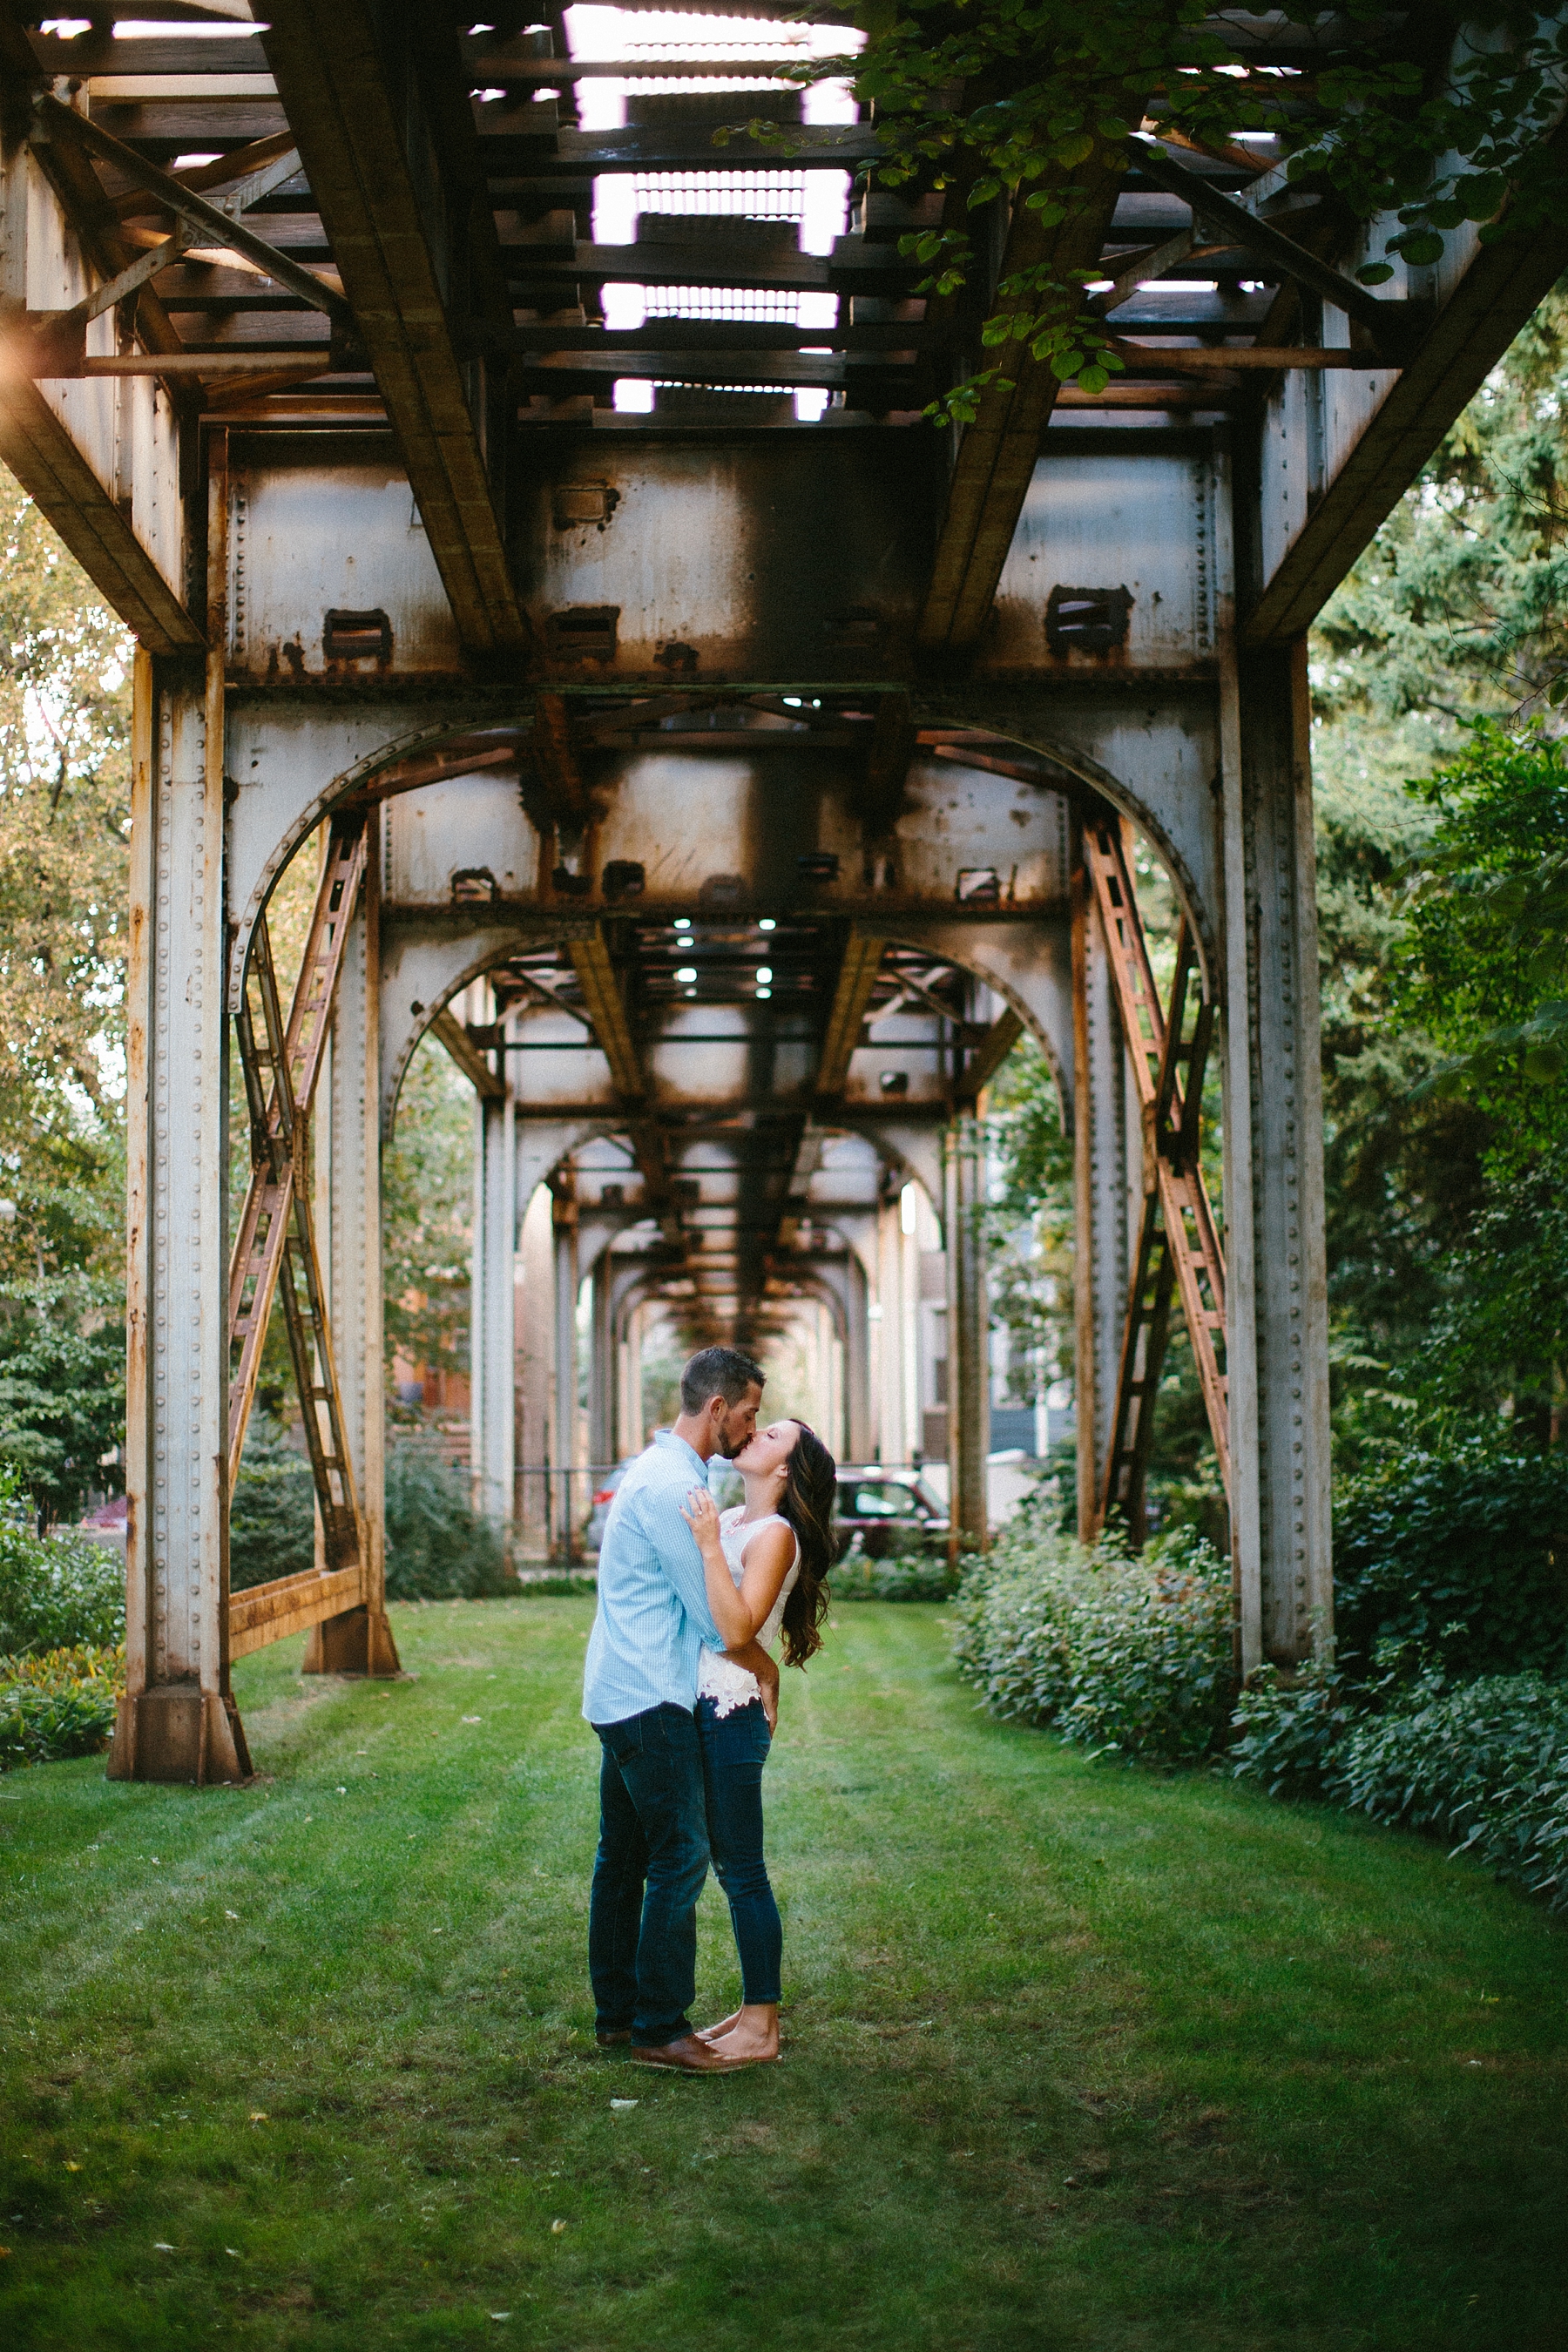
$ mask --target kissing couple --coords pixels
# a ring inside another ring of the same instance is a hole
[[[778,1714],[779,1668],[770,1652],[782,1626],[785,1662],[801,1667],[821,1645],[837,1466],[819,1437],[796,1419],[757,1427],[764,1373],[742,1350],[716,1345],[693,1355],[681,1374],[681,1414],[626,1472],[607,1516],[599,1557],[597,1609],[585,1658],[584,1713],[601,1740],[600,1831],[590,1899],[589,1961],[600,2047],[628,2044],[634,2060],[689,2073],[716,2074],[777,2059],[782,1928],[764,1860],[762,1778]],[[689,2014],[695,1997],[696,1909],[710,1861],[728,1899],[742,1978],[742,2006],[698,2032]],[[707,1487],[707,1465],[715,1454],[732,1462],[744,1481],[745,1503],[720,1514]]]

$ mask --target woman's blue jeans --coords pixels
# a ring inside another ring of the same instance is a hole
[[[760,1699],[721,1717],[711,1698],[699,1699],[697,1717],[706,1796],[709,1841],[713,1867],[727,1897],[742,1969],[744,2001],[750,2005],[779,2002],[783,1929],[764,1861],[762,1776],[772,1741]]]

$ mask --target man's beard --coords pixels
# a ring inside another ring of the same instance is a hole
[[[735,1441],[727,1437],[721,1438],[718,1449],[721,1458],[732,1462],[750,1442],[750,1433]]]

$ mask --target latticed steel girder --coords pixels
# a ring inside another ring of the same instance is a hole
[[[287,1024],[283,1024],[268,926],[258,925],[236,1031],[250,1118],[252,1173],[231,1261],[228,1318],[231,1378],[228,1417],[228,1474],[231,1488],[238,1469],[275,1297],[280,1300],[320,1514],[326,1566],[332,1572],[359,1569],[363,1556],[363,1529],[315,1233],[311,1199],[310,1139],[316,1097],[349,931],[364,872],[367,828],[363,816],[340,820],[328,830],[316,899]],[[262,1015],[258,1031],[252,1008],[253,991]]]
[[[1225,1263],[1200,1162],[1200,1105],[1214,1019],[1213,1002],[1198,997],[1192,1033],[1186,1034],[1186,1009],[1196,962],[1190,927],[1181,922],[1168,1011],[1162,1009],[1121,820],[1103,817],[1084,826],[1084,856],[1113,974],[1122,1032],[1142,1115],[1143,1206],[1129,1295],[1111,1432],[1100,1496],[1100,1514],[1121,1516],[1138,1542],[1143,1535],[1145,1478],[1154,1437],[1155,1413],[1173,1292],[1181,1300],[1219,1471],[1228,1496],[1231,1488],[1229,1404],[1225,1368],[1226,1316]]]

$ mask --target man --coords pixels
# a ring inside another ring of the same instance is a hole
[[[746,2062],[722,2058],[695,2036],[688,2011],[695,1995],[696,1906],[710,1864],[704,1789],[696,1719],[698,1667],[700,1647],[725,1648],[709,1609],[701,1558],[681,1507],[714,1453],[732,1460],[754,1433],[764,1375],[752,1358],[731,1347],[710,1347],[693,1356],[681,1375],[681,1414],[627,1470],[608,1513],[599,1556],[598,1606],[585,1661],[584,1713],[601,1738],[601,1828],[591,1895],[589,1956],[600,2046],[628,2042],[637,2061],[696,2073],[727,2072]],[[755,1643],[734,1654],[763,1684],[770,1712],[777,1697],[778,1667]]]

